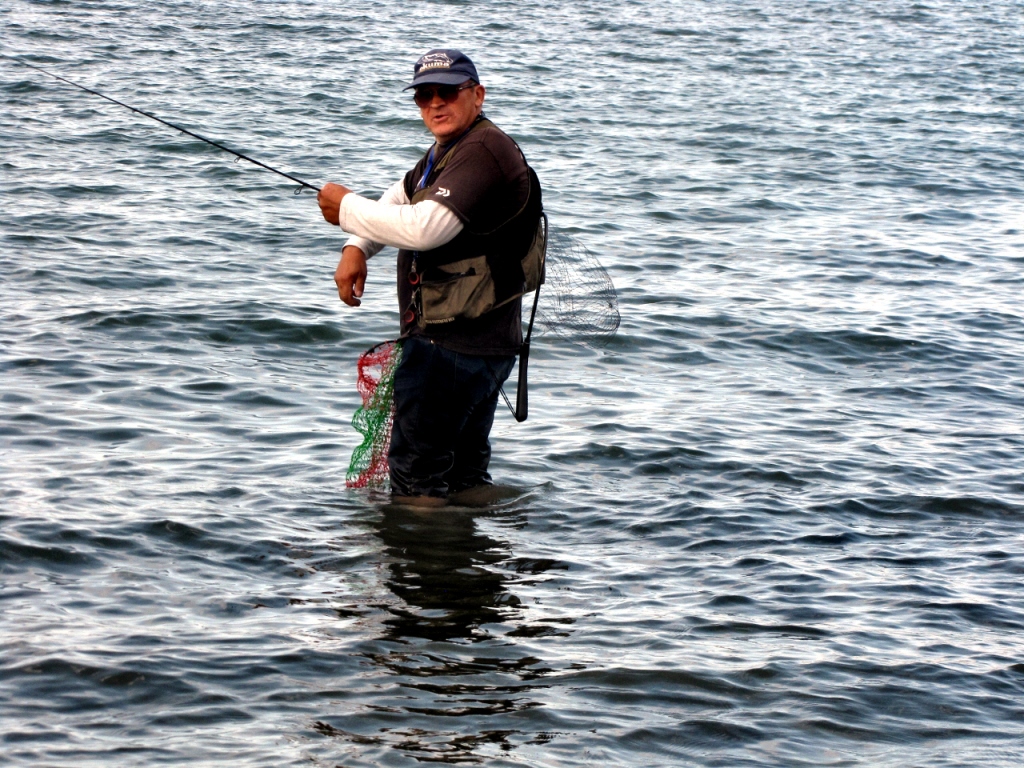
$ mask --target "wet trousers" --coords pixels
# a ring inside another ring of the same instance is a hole
[[[499,388],[511,372],[515,356],[482,356],[462,354],[445,349],[423,337],[413,336],[402,341],[402,357],[394,379],[395,414],[388,458],[392,493],[399,496],[430,496],[441,497],[491,481],[488,469],[491,453],[489,437],[495,413]]]

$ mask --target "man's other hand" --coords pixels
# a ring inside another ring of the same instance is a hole
[[[339,225],[339,211],[342,198],[351,191],[343,186],[331,183],[327,183],[318,191],[317,200],[325,220],[334,225]]]
[[[334,276],[340,299],[349,306],[359,306],[361,303],[359,299],[363,293],[367,272],[366,258],[362,250],[355,246],[345,246],[342,251],[342,256]],[[325,210],[325,219],[327,215]]]

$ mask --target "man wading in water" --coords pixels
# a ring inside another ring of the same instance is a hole
[[[434,48],[416,62],[411,86],[424,122],[436,140],[426,155],[376,202],[360,196],[338,184],[326,184],[317,195],[325,219],[354,235],[345,245],[334,277],[342,302],[359,307],[367,272],[367,260],[387,245],[398,247],[398,296],[401,319],[402,357],[394,379],[395,416],[388,459],[392,494],[397,502],[440,507],[452,496],[489,483],[490,433],[501,383],[509,376],[522,341],[520,296],[524,288],[523,258],[533,244],[541,214],[541,190],[516,143],[482,115],[485,90],[470,59],[458,50]]]

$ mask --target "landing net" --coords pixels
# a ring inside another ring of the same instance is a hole
[[[352,420],[353,427],[363,435],[363,441],[353,452],[346,478],[346,485],[350,488],[382,488],[389,477],[387,458],[390,442],[394,411],[393,393],[394,375],[401,358],[401,345],[393,340],[376,345],[363,353],[357,361],[357,388],[362,398],[362,406],[355,413]]]
[[[620,324],[620,318],[616,290],[608,273],[593,254],[573,236],[553,230],[549,235],[545,268],[545,278],[538,307],[540,327],[578,345],[595,348],[607,345],[614,336]]]

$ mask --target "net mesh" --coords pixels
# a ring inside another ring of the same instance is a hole
[[[620,319],[616,290],[608,273],[593,254],[575,238],[562,232],[553,231],[549,234],[545,267],[546,274],[538,306],[538,322],[541,329],[552,332],[576,344],[591,347],[603,347],[610,342],[619,327]]]
[[[393,389],[395,372],[401,359],[401,345],[395,341],[388,341],[373,347],[362,354],[357,361],[357,388],[362,398],[362,406],[354,413],[352,421],[353,427],[363,435],[363,442],[353,451],[346,477],[346,485],[350,488],[382,488],[388,480],[388,457],[394,412]]]

